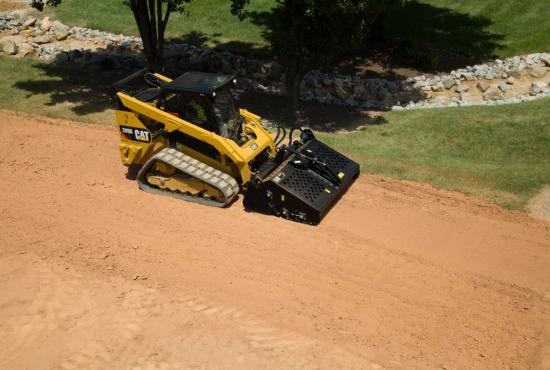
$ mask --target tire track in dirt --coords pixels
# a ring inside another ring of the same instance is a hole
[[[349,369],[382,369],[362,356],[289,331],[276,328],[239,309],[202,298],[196,295],[179,293],[171,297],[154,288],[147,287],[138,282],[127,284],[116,284],[112,281],[104,281],[40,261],[33,261],[32,268],[38,288],[29,302],[20,304],[24,314],[12,315],[1,320],[2,329],[6,319],[10,327],[1,331],[3,340],[0,349],[0,368],[18,368],[18,359],[24,358],[31,350],[44,344],[48,338],[79,337],[82,344],[72,351],[70,343],[59,343],[65,354],[55,360],[48,368],[64,370],[116,368],[155,369],[173,369],[186,368],[194,353],[207,357],[212,356],[222,363],[226,362],[244,365],[251,361],[260,367],[273,368],[273,364],[290,369],[344,368]],[[163,325],[167,327],[166,338],[160,338],[153,332]],[[113,286],[124,286],[124,291],[118,292]],[[178,347],[184,353],[183,357],[177,354]],[[175,327],[189,330],[174,330]],[[96,332],[99,324],[102,330]],[[200,355],[197,364],[202,362]]]
[[[315,369],[324,364],[325,368],[372,369],[382,368],[364,359],[345,351],[332,348],[309,338],[290,332],[276,329],[238,309],[190,295],[178,295],[169,301],[169,309],[162,303],[158,303],[160,293],[150,288],[144,289],[132,290],[126,294],[125,299],[121,306],[120,313],[115,320],[117,326],[122,327],[129,340],[138,335],[152,325],[151,316],[158,316],[162,319],[170,317],[173,325],[182,325],[201,322],[204,326],[225,329],[229,327],[232,334],[238,339],[224,345],[220,355],[226,359],[235,358],[245,359],[250,357],[271,363],[286,364],[285,368],[306,369]],[[212,339],[208,329],[185,331],[175,338],[180,347],[187,349],[187,353],[199,353],[212,346]],[[147,368],[177,367],[177,363],[159,362],[146,357],[132,362],[130,354],[118,359],[134,367]],[[163,357],[153,345],[149,342],[144,349],[144,353],[155,352],[157,357]],[[221,350],[217,345],[210,349],[215,352]],[[180,314],[174,318],[176,312]]]
[[[210,302],[191,296],[186,296],[177,301],[183,303],[193,312],[217,320],[227,320],[235,324],[244,337],[250,347],[259,352],[271,360],[278,361],[285,359],[292,368],[301,369],[331,368],[362,369],[381,369],[382,367],[356,355],[338,348],[334,348],[314,340],[289,331],[281,330],[270,326],[266,323],[231,307],[225,307],[217,302]]]
[[[65,318],[75,314],[75,310],[71,309],[74,298],[71,292],[76,286],[76,281],[63,279],[55,272],[43,265],[33,266],[33,272],[39,282],[39,288],[30,303],[23,308],[23,313],[7,316],[8,327],[1,334],[5,344],[0,347],[0,367],[21,355],[34,343],[54,331]]]
[[[54,369],[66,370],[87,369],[106,369],[111,367],[111,357],[106,347],[96,341],[90,341],[79,351],[70,355],[67,359],[63,360],[59,365],[54,367]]]

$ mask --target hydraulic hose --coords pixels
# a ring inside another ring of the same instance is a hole
[[[287,130],[286,132],[286,128],[282,127],[281,128],[283,132],[283,133],[280,138],[275,144],[276,148],[277,147],[282,143],[286,136]]]
[[[277,132],[277,133],[274,139],[274,140],[275,146],[278,140],[280,135],[281,129],[279,125],[276,126]]]

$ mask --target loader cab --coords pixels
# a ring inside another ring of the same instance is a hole
[[[162,109],[168,112],[210,131],[215,132],[220,135],[238,142],[241,134],[243,121],[240,115],[238,105],[231,90],[235,82],[234,77],[229,75],[197,72],[188,72],[168,83],[162,85],[159,99],[157,105]]]

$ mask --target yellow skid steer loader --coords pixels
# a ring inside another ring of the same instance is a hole
[[[299,129],[299,137],[293,141],[293,129],[289,133],[289,144],[282,144],[286,137],[286,129],[278,127],[275,139],[261,122],[260,117],[238,106],[231,90],[236,81],[233,76],[198,72],[188,72],[173,80],[161,75],[141,70],[114,84],[118,106],[116,117],[121,136],[120,151],[122,162],[129,167],[129,175],[135,174],[139,187],[145,191],[218,207],[225,207],[237,198],[239,191],[244,193],[244,205],[247,210],[265,213],[308,224],[318,224],[359,174],[359,165],[316,139],[310,129]]]

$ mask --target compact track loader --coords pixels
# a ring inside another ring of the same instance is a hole
[[[233,76],[198,72],[188,72],[173,80],[161,75],[142,70],[114,84],[119,108],[115,111],[121,137],[120,150],[122,162],[129,167],[129,175],[135,174],[139,187],[145,191],[217,207],[225,207],[237,198],[239,191],[244,193],[244,205],[247,210],[265,213],[308,224],[318,224],[359,174],[359,165],[316,139],[309,129],[290,130],[287,144],[283,144],[287,136],[285,128],[277,127],[275,139],[262,123],[259,116],[238,107],[231,90],[236,81]],[[294,141],[292,135],[299,130],[299,137]]]

